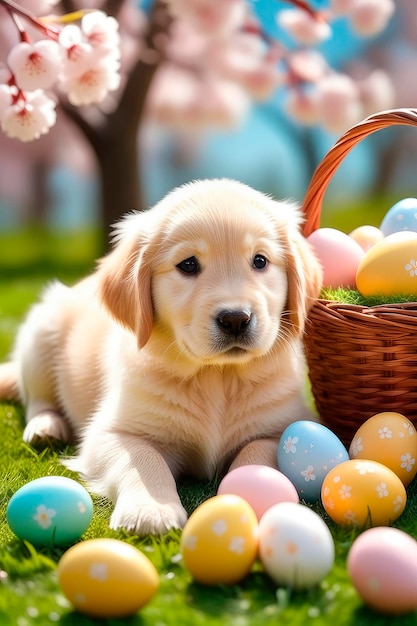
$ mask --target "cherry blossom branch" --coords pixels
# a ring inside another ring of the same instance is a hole
[[[31,24],[40,31],[47,37],[55,39],[57,38],[59,31],[55,27],[46,25],[44,21],[39,18],[33,13],[23,7],[12,0],[0,0],[0,5],[4,7],[11,15],[18,15],[24,18]]]
[[[323,14],[320,12],[312,8],[309,3],[304,0],[283,0],[288,3],[306,12],[314,19],[320,21],[324,20]]]
[[[327,125],[336,110],[342,111],[341,119],[350,121],[364,110],[365,90],[349,77],[333,71],[315,47],[331,35],[331,26],[325,15],[311,6],[309,0],[286,0],[292,7],[277,10],[277,18],[281,27],[292,36],[295,46],[287,46],[269,36],[253,13],[249,14],[247,1],[215,2],[208,0],[155,0],[149,15],[139,17],[141,10],[137,7],[120,12],[125,0],[103,0],[103,10],[77,10],[74,0],[60,0],[64,14],[38,17],[18,4],[18,0],[0,0],[0,5],[8,12],[20,34],[20,43],[10,49],[0,74],[0,126],[5,133],[27,142],[45,133],[55,122],[56,101],[46,95],[45,90],[57,90],[61,105],[79,126],[92,145],[98,141],[90,123],[108,135],[126,133],[135,135],[145,113],[172,124],[233,124],[246,113],[250,100],[265,100],[279,88],[284,88],[289,111],[305,124]],[[360,23],[362,0],[350,0],[348,19],[367,36],[382,32],[394,9],[393,0],[381,0],[370,7]],[[133,16],[133,29],[127,26],[123,81],[120,74],[121,56],[118,23],[108,14]],[[118,91],[111,107],[104,107],[101,116],[85,115],[76,107],[101,103],[110,91]],[[386,83],[377,77],[366,89],[366,99],[376,86],[379,93],[390,93]],[[30,41],[23,27],[25,20],[42,34],[40,38],[30,31]],[[333,11],[338,0],[330,0]],[[331,100],[331,107],[323,106]]]
[[[27,33],[22,24],[17,14],[13,12],[10,12],[10,16],[16,27],[20,35],[20,40],[23,42],[29,42],[29,38]]]

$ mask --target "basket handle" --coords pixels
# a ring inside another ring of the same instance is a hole
[[[348,129],[327,153],[315,171],[309,184],[303,204],[303,210],[305,218],[303,233],[306,237],[319,228],[322,202],[328,186],[334,174],[346,155],[363,139],[369,135],[381,129],[394,125],[400,125],[417,126],[417,108],[400,108],[379,112],[370,116]]]

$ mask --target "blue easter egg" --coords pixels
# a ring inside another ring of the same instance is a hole
[[[411,198],[413,197],[403,199],[393,205],[388,211],[381,222],[380,229],[385,236],[387,236],[400,231],[413,231],[417,232],[417,198]]]
[[[325,477],[331,469],[342,462],[349,460],[348,452],[343,444],[337,436],[325,426],[309,420],[301,420],[293,423],[285,429],[278,446],[278,464],[280,471],[288,477],[296,488],[300,498],[308,502],[315,502],[320,499],[322,483]]]
[[[25,539],[36,546],[49,545],[69,545],[77,541],[88,527],[91,521],[93,512],[93,505],[91,497],[85,488],[79,483],[69,478],[61,476],[48,476],[31,481],[19,489],[10,499],[7,509],[7,520],[12,531],[21,539]]]

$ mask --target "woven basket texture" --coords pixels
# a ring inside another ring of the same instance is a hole
[[[348,447],[357,429],[370,417],[382,411],[395,411],[404,415],[417,426],[417,302],[366,307],[318,299],[310,311],[305,334],[305,347],[312,392],[322,423],[328,426]],[[346,132],[329,151],[314,173],[307,191],[303,206],[305,217],[304,235],[307,236],[319,227],[322,202],[326,190],[337,168],[351,149],[364,138],[381,129],[395,125],[417,126],[417,109],[393,109],[370,116]]]

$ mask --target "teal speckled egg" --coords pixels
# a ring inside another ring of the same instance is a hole
[[[63,546],[70,545],[78,540],[88,527],[91,521],[93,512],[93,505],[91,497],[85,488],[78,482],[69,478],[61,476],[48,476],[31,481],[19,489],[10,499],[7,509],[7,520],[11,529],[20,539],[24,539],[37,546],[48,545],[58,545]]]

